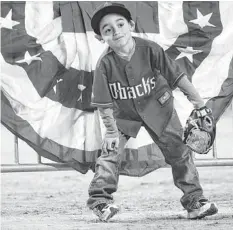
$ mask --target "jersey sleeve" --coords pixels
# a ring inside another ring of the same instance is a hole
[[[106,72],[104,69],[103,64],[99,64],[96,68],[94,72],[94,77],[92,89],[91,106],[96,107],[104,107],[102,108],[112,107],[113,105],[113,103],[112,98],[110,93],[107,79]]]
[[[172,90],[174,90],[177,86],[178,81],[185,75],[177,63],[168,56],[165,52],[160,46],[156,44],[152,51],[153,55],[153,61],[152,66],[154,67],[161,72],[162,75],[164,76]]]

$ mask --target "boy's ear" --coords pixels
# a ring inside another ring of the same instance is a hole
[[[129,23],[130,25],[130,29],[132,33],[135,29],[135,22],[132,20],[131,19]]]
[[[95,38],[101,42],[102,43],[106,42],[102,39],[102,37],[101,36],[96,34],[95,37]]]

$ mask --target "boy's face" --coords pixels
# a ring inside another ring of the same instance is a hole
[[[101,38],[112,48],[116,48],[118,49],[123,47],[127,45],[132,37],[131,33],[134,29],[134,22],[132,21],[128,22],[126,18],[118,14],[108,14],[102,18],[99,25],[100,27]]]

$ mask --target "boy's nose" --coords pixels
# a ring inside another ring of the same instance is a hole
[[[118,27],[114,27],[113,29],[114,35],[117,35],[119,32],[119,28]]]

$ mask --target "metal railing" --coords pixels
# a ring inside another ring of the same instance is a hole
[[[18,172],[26,172],[47,171],[61,171],[73,170],[68,164],[62,163],[42,163],[42,159],[41,156],[37,155],[37,163],[35,163],[23,164],[19,163],[19,152],[18,143],[18,139],[15,135],[14,147],[15,145],[14,160],[14,164],[2,164],[1,167],[1,172],[3,173]],[[212,156],[214,156],[210,159],[195,159],[195,162],[196,166],[200,167],[215,166],[233,166],[233,158],[218,158],[216,145],[215,141],[213,147],[212,152]]]
[[[15,135],[14,140],[14,164],[2,164],[1,167],[1,172],[3,173],[16,172],[28,172],[43,171],[47,171],[68,170],[73,170],[68,164],[62,163],[43,163],[42,161],[42,157],[37,154],[37,162],[35,163],[23,164],[20,163],[19,156],[19,146],[18,139]],[[216,139],[213,145],[211,158],[206,159],[202,158],[195,159],[195,157],[194,156],[196,166],[200,167],[213,166],[233,166],[233,155],[229,158],[225,158],[221,157],[221,159],[218,155],[218,152],[216,144]],[[230,114],[232,114],[232,125],[233,123],[233,102],[229,107]],[[208,156],[210,156],[209,154],[208,152]],[[233,126],[232,129],[233,131]]]

